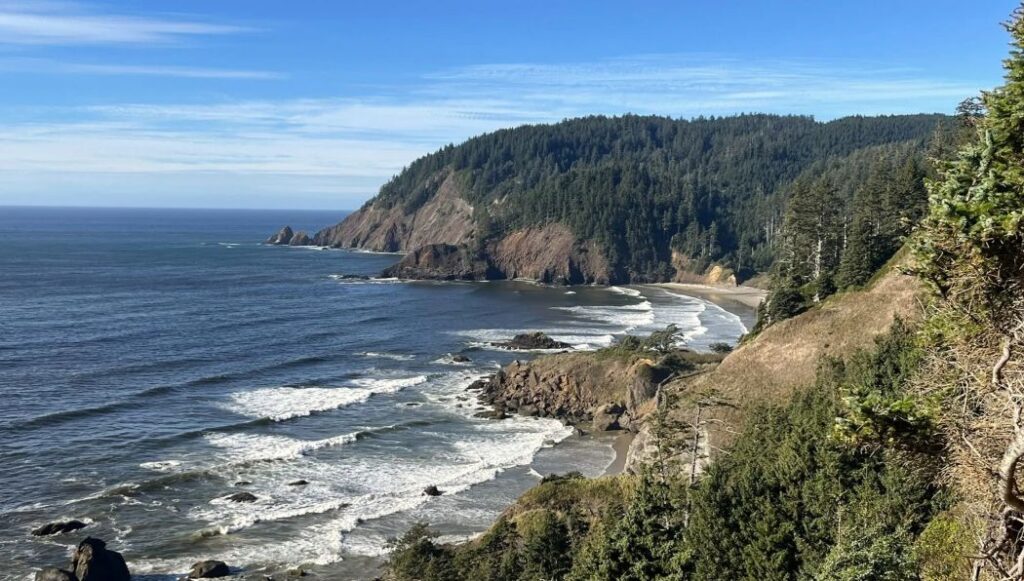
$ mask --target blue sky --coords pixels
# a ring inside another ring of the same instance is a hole
[[[962,0],[698,1],[471,1],[395,2],[180,0],[114,1],[0,0],[0,204],[347,209],[357,207],[403,166],[440,146],[498,128],[589,114],[651,113],[680,117],[757,112],[809,114],[823,120],[850,114],[950,112],[960,100],[999,83],[1008,37],[1000,26],[1017,4],[1009,0],[983,0],[965,8]]]

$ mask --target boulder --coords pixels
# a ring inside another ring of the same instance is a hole
[[[308,480],[302,479],[298,479],[300,480],[293,481],[288,483],[289,486],[304,486],[309,484]]]
[[[475,413],[473,417],[488,419],[503,420],[508,418],[508,416],[504,409],[495,409],[493,410],[488,410]]]
[[[424,489],[423,494],[427,496],[439,496],[443,494],[437,487],[436,485],[430,485]]]
[[[453,355],[451,359],[454,363],[468,363],[471,361],[469,357],[461,354]]]
[[[288,243],[291,246],[309,246],[313,244],[312,238],[304,232],[300,230],[300,232],[294,234]]]
[[[619,423],[619,419],[624,411],[623,407],[617,404],[606,404],[598,407],[594,410],[592,424],[594,431],[608,431],[622,429]]]
[[[53,567],[45,567],[37,572],[34,578],[37,581],[77,581],[77,580],[73,573],[66,570]]]
[[[45,524],[31,531],[33,536],[46,536],[71,532],[85,528],[87,524],[78,520],[70,520],[68,521],[58,521]]]
[[[275,234],[266,240],[264,244],[277,245],[288,245],[292,240],[294,234],[290,226],[285,226]]]
[[[222,561],[214,560],[205,560],[194,563],[188,575],[189,579],[217,578],[230,576],[231,572],[227,564]]]
[[[228,496],[227,499],[232,502],[254,502],[259,499],[254,495],[248,492],[238,492]]]
[[[542,332],[534,332],[515,335],[510,341],[492,343],[493,346],[515,350],[534,350],[567,349],[572,348],[570,344],[554,340]]]
[[[72,559],[72,571],[77,581],[130,581],[131,577],[124,558],[117,552],[107,549],[104,541],[89,537],[79,544],[74,552]]]

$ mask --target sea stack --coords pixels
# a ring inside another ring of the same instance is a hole
[[[264,244],[275,245],[286,245],[290,244],[294,236],[293,230],[289,226],[285,226],[275,234],[266,240]]]

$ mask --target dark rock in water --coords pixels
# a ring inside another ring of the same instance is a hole
[[[456,363],[467,363],[471,361],[469,357],[461,354],[456,355],[452,356],[452,361]]]
[[[240,493],[235,493],[227,497],[227,500],[234,502],[255,502],[259,498],[248,492],[238,492]]]
[[[341,274],[334,277],[338,280],[371,280],[371,277],[363,275],[349,274]]]
[[[78,581],[72,572],[54,567],[45,567],[36,573],[35,577],[35,581]]]
[[[294,234],[290,226],[286,226],[265,241],[265,244],[276,245],[288,245],[292,240]]]
[[[311,237],[301,230],[300,232],[294,234],[288,243],[291,246],[308,246],[312,245],[313,241]]]
[[[309,484],[310,483],[306,480],[302,479],[294,481],[288,483],[289,486],[304,486]]]
[[[225,577],[231,574],[228,565],[222,561],[212,560],[206,560],[197,562],[193,565],[188,575],[188,579],[216,578]]]
[[[484,379],[480,379],[472,382],[467,388],[467,390],[482,390],[486,388],[489,384],[489,380]]]
[[[424,489],[423,494],[427,496],[439,496],[443,494],[435,485],[430,485]]]
[[[509,341],[492,343],[492,345],[503,348],[516,350],[557,349],[567,349],[572,347],[569,344],[554,340],[542,332],[535,332],[516,335]]]
[[[240,480],[242,481],[237,481],[232,485],[236,487],[248,486],[253,485],[251,481]]]
[[[506,419],[509,417],[504,409],[495,409],[493,410],[482,411],[474,414],[474,417],[489,419],[502,420]]]
[[[32,534],[36,536],[46,536],[71,532],[85,528],[87,524],[78,520],[71,520],[69,521],[63,521],[48,523],[33,530]]]
[[[104,541],[89,537],[82,541],[75,550],[72,559],[72,571],[78,581],[130,581],[131,576],[123,557],[117,552],[107,549]]]

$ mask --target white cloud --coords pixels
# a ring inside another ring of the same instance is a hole
[[[0,62],[0,72],[15,73],[32,73],[119,76],[154,76],[199,79],[257,80],[281,80],[288,76],[274,71],[157,65],[101,64],[66,62],[37,58],[2,58]]]
[[[51,45],[138,44],[169,44],[189,37],[240,33],[249,30],[242,27],[175,18],[142,17],[123,14],[93,12],[76,3],[36,1],[0,1],[0,44]]]
[[[253,100],[171,104],[138,103],[19,112],[0,112],[0,190],[0,204],[42,192],[109,192],[140,189],[173,205],[203,204],[354,207],[374,193],[381,183],[416,158],[443,145],[500,128],[588,114],[648,113],[675,116],[718,115],[749,111],[807,114],[828,118],[840,115],[950,111],[958,101],[988,84],[975,80],[931,78],[913,71],[846,63],[796,62],[740,62],[728,59],[657,56],[567,65],[485,65],[440,72],[411,87],[397,87],[361,98]],[[252,192],[251,204],[238,192]],[[300,194],[316,202],[297,203]]]

